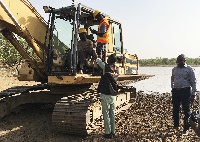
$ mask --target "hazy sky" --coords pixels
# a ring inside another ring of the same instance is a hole
[[[120,21],[122,24],[123,32],[124,48],[128,49],[128,51],[134,54],[137,54],[140,59],[161,57],[164,58],[176,58],[180,54],[184,54],[188,57],[195,58],[200,56],[200,0],[122,0],[109,0],[76,0],[76,1],[94,9],[97,9],[110,16],[114,19]],[[45,19],[49,16],[43,12],[42,6],[46,5],[58,8],[68,6],[73,2],[70,0],[29,0],[32,4]]]

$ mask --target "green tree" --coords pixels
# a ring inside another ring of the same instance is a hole
[[[4,64],[8,64],[6,65],[12,66],[17,62],[18,62],[21,57],[19,53],[18,52],[9,41],[4,38],[2,34],[0,34],[0,61]]]
[[[4,64],[6,64],[10,66],[16,65],[15,64],[20,62],[22,59],[21,55],[19,53],[11,43],[6,39],[5,38],[1,33],[0,36],[0,61]],[[39,60],[38,56],[33,51],[33,49],[29,47],[27,42],[22,38],[16,35],[15,34],[16,38],[20,44],[25,50],[29,56],[36,60]]]

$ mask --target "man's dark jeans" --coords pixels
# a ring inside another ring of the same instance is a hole
[[[190,87],[186,88],[178,89],[173,89],[172,92],[172,97],[173,111],[174,127],[178,127],[179,126],[180,118],[180,113],[179,115],[180,109],[180,105],[182,102],[182,108],[185,116],[184,117],[184,130],[188,130],[189,128],[189,124],[188,119],[190,115],[190,103],[191,91]]]
[[[105,54],[106,48],[106,44],[103,44],[99,42],[97,44],[96,51],[97,55],[99,55],[101,57],[102,61],[105,61]]]

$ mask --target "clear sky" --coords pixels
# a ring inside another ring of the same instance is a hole
[[[114,19],[120,21],[122,24],[123,32],[124,48],[128,49],[128,51],[134,54],[137,54],[140,59],[146,59],[159,57],[164,58],[176,58],[180,54],[184,54],[188,57],[192,58],[196,58],[200,56],[200,0],[109,0],[74,0],[94,9],[97,9],[110,16]],[[42,10],[43,5],[51,6],[57,8],[66,6],[71,5],[72,1],[70,0],[29,0],[32,4],[46,20],[49,15],[44,13],[43,8]]]

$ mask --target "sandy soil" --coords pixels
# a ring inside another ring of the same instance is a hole
[[[176,131],[172,129],[172,112],[171,99],[170,94],[166,93],[162,94],[152,92],[151,94],[145,94],[142,92],[138,92],[138,97],[135,103],[127,110],[117,115],[116,120],[116,137],[112,140],[106,140],[101,136],[104,132],[103,128],[98,129],[91,135],[86,137],[66,135],[53,132],[51,128],[51,114],[53,110],[53,105],[25,105],[18,108],[13,112],[9,115],[1,119],[0,120],[0,142],[80,142],[78,141],[87,142],[113,141],[122,142],[137,141],[141,142],[145,142],[152,141],[156,142],[160,141],[164,142],[177,141],[182,141],[195,142],[200,140],[195,134],[193,130],[190,130],[188,136],[182,136],[181,134],[182,126]],[[31,85],[37,84],[34,82],[19,82],[16,78],[12,77],[12,71],[0,68],[0,91],[12,86]],[[183,123],[181,120],[181,125]],[[183,118],[183,114],[181,117]]]

